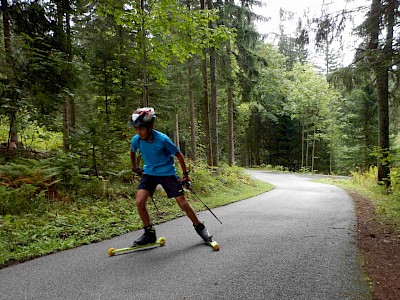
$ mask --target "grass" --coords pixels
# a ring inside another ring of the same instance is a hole
[[[377,184],[376,180],[367,175],[356,175],[352,180],[334,179],[329,179],[317,180],[320,182],[336,185],[348,191],[355,192],[370,200],[375,207],[378,220],[379,221],[392,227],[400,233],[400,195],[398,192],[390,193],[387,192],[384,187]]]
[[[39,209],[31,212],[17,215],[8,214],[0,216],[0,266],[4,267],[13,263],[23,261],[44,255],[99,241],[123,234],[138,229],[142,226],[134,205],[133,190],[129,196],[126,192],[118,193],[121,189],[128,190],[133,189],[128,184],[116,183],[108,187],[113,193],[106,193],[104,197],[97,198],[86,197],[73,201],[49,201]],[[206,190],[201,189],[202,173],[199,169],[197,184],[194,188],[199,197],[211,208],[217,207],[254,196],[272,189],[271,185],[251,179],[240,171],[236,170],[227,174],[219,174],[210,180]],[[161,223],[182,216],[183,214],[174,199],[167,199],[163,191],[157,191],[154,196],[159,212],[155,211],[154,205],[149,201],[148,207],[155,223]],[[188,200],[197,211],[205,210],[204,205],[189,193]]]

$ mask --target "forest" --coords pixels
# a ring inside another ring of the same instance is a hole
[[[387,185],[397,184],[400,179],[398,167],[400,142],[399,127],[399,2],[392,0],[371,0],[359,9],[365,12],[363,22],[352,28],[352,34],[362,38],[351,64],[342,66],[340,50],[335,45],[354,11],[321,12],[321,16],[307,21],[294,19],[298,29],[295,35],[287,35],[282,28],[275,44],[270,44],[254,25],[264,18],[253,11],[259,5],[268,5],[268,1],[120,0],[77,1],[69,0],[1,0],[0,87],[0,142],[2,185],[7,187],[18,186],[8,174],[46,166],[45,178],[62,169],[64,183],[74,184],[79,176],[108,177],[129,170],[129,142],[134,133],[128,125],[130,116],[137,107],[154,106],[157,115],[156,128],[172,137],[188,159],[212,167],[224,165],[245,167],[272,166],[285,170],[347,175],[376,168],[377,180]],[[323,66],[312,65],[309,58],[310,43],[323,58]],[[55,183],[43,180],[47,193]],[[281,19],[290,18],[290,12],[281,11]]]

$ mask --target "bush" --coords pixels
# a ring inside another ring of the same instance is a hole
[[[16,188],[10,188],[0,185],[0,210],[2,215],[9,214],[18,214],[27,213],[36,210],[40,210],[46,203],[46,196],[44,190],[38,192],[36,187],[30,184],[26,184]]]
[[[351,176],[352,176],[354,182],[358,184],[362,184],[366,182],[364,181],[367,181],[374,184],[377,182],[377,174],[378,174],[376,166],[371,166],[368,171],[363,173],[357,172],[351,172]]]
[[[61,180],[60,175],[60,169],[47,164],[46,160],[20,159],[15,162],[10,162],[0,166],[0,210],[2,214],[18,214],[40,208],[45,202],[48,197],[56,197],[57,194],[55,185]]]
[[[58,176],[60,175],[60,168],[50,166],[47,162],[47,160],[20,159],[15,162],[10,162],[4,165],[0,166],[0,185],[14,188],[18,188],[26,184],[30,184],[36,187],[39,191],[50,187],[57,183],[59,180]]]
[[[390,173],[391,186],[393,193],[399,196],[400,196],[400,168],[396,167],[397,168],[391,168]]]
[[[83,191],[84,195],[101,193],[101,180],[96,179],[91,181],[88,185],[82,184],[82,179],[86,177],[81,173],[86,170],[80,169],[75,163],[75,156],[71,155],[62,155],[56,157],[38,160],[30,159],[17,159],[13,162],[9,162],[0,166],[0,214],[19,214],[41,208],[45,204],[48,199],[56,199],[63,198],[63,191],[73,190],[73,196],[80,186],[87,188],[87,191]],[[69,194],[67,199],[71,199]]]

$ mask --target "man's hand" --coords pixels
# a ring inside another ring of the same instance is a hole
[[[188,175],[184,175],[180,180],[180,181],[185,188],[190,189],[191,183],[190,179]]]

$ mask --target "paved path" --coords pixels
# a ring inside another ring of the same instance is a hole
[[[122,247],[130,244],[141,232],[135,232],[110,240],[58,253],[0,270],[0,299],[108,299],[275,299],[369,299],[367,283],[364,279],[354,241],[355,213],[351,198],[342,190],[333,186],[314,183],[302,176],[290,174],[276,174],[257,171],[252,171],[253,175],[259,179],[268,181],[277,187],[272,191],[234,204],[219,208],[214,211],[222,221],[222,226],[206,211],[199,214],[213,232],[221,247],[221,252],[214,252],[200,242],[186,217],[162,224],[156,227],[158,235],[167,237],[167,245],[162,248],[110,257],[106,254],[108,247]]]

